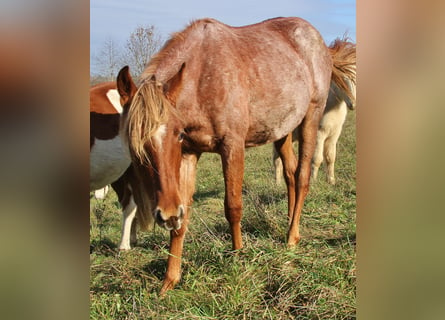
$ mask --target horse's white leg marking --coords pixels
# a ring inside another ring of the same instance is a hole
[[[122,114],[123,110],[123,109],[120,103],[120,96],[117,90],[115,89],[110,89],[106,94],[107,97],[110,102],[116,110],[118,113]]]
[[[122,229],[121,242],[119,246],[120,251],[121,250],[131,250],[130,239],[136,236],[132,233],[132,224],[135,217],[136,212],[137,208],[133,198],[133,196],[131,196],[128,205],[123,209],[122,224]],[[131,239],[134,240],[136,239]]]

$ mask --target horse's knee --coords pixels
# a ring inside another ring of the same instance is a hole
[[[242,206],[232,206],[234,207],[229,207],[225,209],[225,216],[227,220],[230,224],[235,224],[240,222],[241,221],[242,211]]]
[[[332,164],[335,160],[335,154],[331,151],[332,152],[327,152],[325,156],[326,162],[326,163],[328,166]]]

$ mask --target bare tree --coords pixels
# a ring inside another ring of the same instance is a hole
[[[118,45],[111,39],[106,40],[101,48],[100,52],[94,58],[98,67],[100,75],[105,77],[109,81],[114,81],[121,66],[122,56],[122,52]]]
[[[156,32],[154,25],[148,26],[139,26],[131,33],[126,45],[126,49],[124,57],[124,64],[129,65],[134,77],[138,78],[145,68],[152,55],[158,51],[162,43],[161,36]]]

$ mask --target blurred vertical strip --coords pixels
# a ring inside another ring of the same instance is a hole
[[[378,0],[357,2],[357,62],[357,167],[358,171],[357,190],[357,250],[358,286],[357,293],[358,319],[405,319],[443,319],[445,315],[445,294],[443,288],[445,284],[445,236],[444,175],[445,151],[444,145],[445,95],[445,36],[444,3],[439,1],[391,1]]]
[[[2,207],[0,214],[0,240],[4,244],[0,260],[0,307],[3,319],[86,319],[89,314],[88,294],[89,274],[88,242],[89,238],[88,146],[89,38],[89,1],[83,0],[69,1],[47,0],[3,0],[0,5],[0,196]]]

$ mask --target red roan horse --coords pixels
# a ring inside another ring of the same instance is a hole
[[[184,237],[189,221],[198,159],[203,152],[220,153],[225,181],[225,215],[230,225],[233,250],[241,249],[242,185],[243,181],[245,148],[273,142],[283,162],[288,190],[288,207],[289,227],[287,243],[290,247],[298,244],[300,213],[309,188],[311,161],[314,151],[318,125],[325,107],[331,80],[348,93],[349,89],[345,83],[341,48],[334,50],[327,47],[318,31],[302,18],[275,18],[250,26],[232,27],[211,19],[203,19],[194,22],[181,32],[175,34],[149,63],[141,78],[140,86],[134,96],[128,90],[129,102],[124,108],[124,128],[127,132],[130,149],[138,177],[147,191],[146,219],[140,224],[144,228],[154,218],[158,225],[170,231],[171,241],[166,273],[161,292],[171,289],[180,279],[180,268]],[[298,163],[292,147],[292,132],[298,125],[301,137]],[[118,79],[118,87],[123,92],[134,85],[124,71]]]

